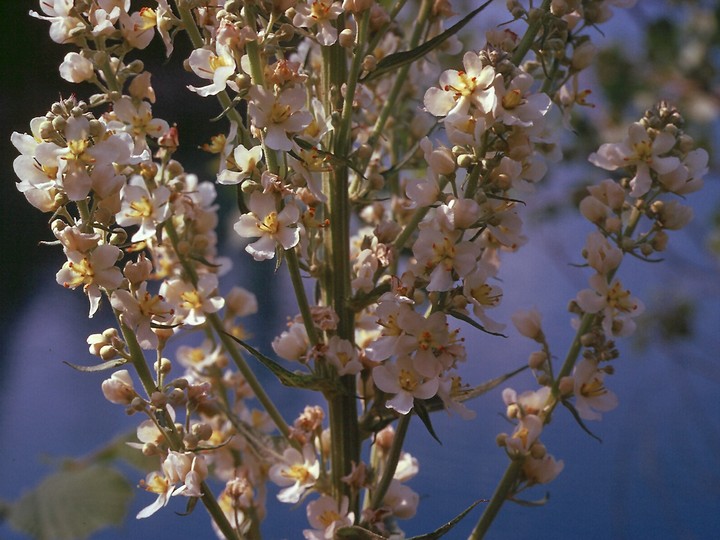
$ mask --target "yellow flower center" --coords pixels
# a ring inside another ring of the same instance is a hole
[[[161,309],[160,305],[162,298],[157,295],[154,296],[147,292],[139,300],[139,309],[144,316],[156,315],[160,315],[164,316],[172,312],[168,309]]]
[[[650,162],[652,158],[652,146],[650,140],[643,140],[633,145],[633,149],[636,159],[640,161]]]
[[[607,393],[607,391],[601,379],[594,377],[590,382],[582,384],[580,388],[580,393],[585,397],[591,398],[594,397],[598,397]]]
[[[415,374],[409,370],[404,369],[400,369],[398,380],[401,388],[408,392],[412,392],[417,387],[419,382]]]
[[[92,263],[87,258],[83,258],[80,262],[76,263],[72,262],[68,262],[67,265],[73,272],[74,276],[72,280],[64,283],[64,286],[70,288],[74,288],[82,284],[88,285],[94,282],[94,271]]]
[[[85,163],[93,163],[94,159],[90,156],[85,154],[90,145],[89,141],[87,139],[69,140],[68,145],[69,153],[65,157],[65,159],[73,161],[79,161]]]
[[[513,109],[522,104],[523,100],[520,90],[514,89],[503,96],[502,101],[503,108],[507,110]]]
[[[330,3],[327,3],[317,0],[312,3],[311,8],[311,17],[316,20],[322,20],[327,19],[330,8]]]
[[[607,294],[607,302],[609,306],[620,311],[626,312],[630,312],[635,310],[638,307],[630,301],[630,291],[623,290],[619,282],[616,282],[610,289]]]
[[[142,23],[140,25],[136,25],[136,30],[147,30],[156,26],[157,21],[157,17],[156,12],[152,9],[148,7],[143,7],[140,11],[140,15]]]
[[[272,107],[270,114],[270,118],[273,123],[282,123],[286,121],[291,115],[291,107],[288,105],[280,105],[279,103],[275,102]]]
[[[307,468],[304,464],[300,465],[296,464],[283,471],[282,475],[288,478],[292,479],[301,484],[307,483],[311,476]]]
[[[213,72],[222,67],[230,65],[230,63],[222,56],[212,56],[209,61],[209,64],[212,71]]]
[[[183,307],[187,309],[200,309],[202,306],[202,298],[197,290],[190,290],[192,291],[183,292],[181,295],[181,299],[183,302]]]
[[[144,483],[144,488],[149,492],[157,494],[162,494],[167,492],[169,488],[169,483],[167,479],[163,476],[157,474],[152,477],[150,481]]]
[[[279,229],[279,222],[277,218],[277,212],[273,211],[268,214],[262,221],[257,223],[257,227],[263,232],[268,234],[273,235],[277,233]]]
[[[151,202],[148,197],[142,195],[141,199],[134,201],[130,204],[130,216],[137,218],[148,218],[152,216],[154,208]]]
[[[446,91],[454,91],[454,99],[456,100],[463,96],[471,96],[477,87],[476,81],[476,77],[470,77],[465,71],[457,71],[458,81],[455,85],[446,85],[444,89]]]
[[[492,287],[484,283],[479,286],[471,289],[471,293],[474,299],[480,304],[486,306],[494,306],[498,304],[500,300],[501,296],[500,294],[492,294]]]
[[[340,520],[342,518],[338,512],[331,510],[324,510],[318,517],[319,520],[323,525],[326,528],[330,526],[333,523]]]

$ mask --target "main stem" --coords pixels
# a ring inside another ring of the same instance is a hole
[[[349,308],[350,284],[349,224],[350,220],[349,177],[347,166],[341,164],[335,166],[332,172],[325,175],[324,183],[328,193],[327,213],[329,228],[325,243],[325,266],[322,283],[324,299],[327,305],[332,307],[339,317],[337,336],[354,343],[354,312]],[[331,441],[332,479],[333,493],[337,498],[351,495],[349,486],[341,479],[351,472],[353,463],[358,464],[360,443],[357,414],[356,389],[356,377],[352,375],[340,376],[340,391],[333,390],[325,395],[328,402]],[[349,111],[344,111],[341,89],[348,77],[344,48],[337,44],[323,48],[324,104],[327,113],[339,113],[342,121],[337,131],[340,135],[329,141],[332,152],[340,158],[347,158],[350,152],[349,124],[352,116]],[[358,516],[357,507],[358,501],[352,500],[352,509]],[[338,27],[343,22],[339,18]]]

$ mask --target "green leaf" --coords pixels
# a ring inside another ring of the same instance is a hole
[[[191,514],[197,505],[197,502],[201,499],[198,497],[189,497],[186,504],[186,508],[185,512],[176,512],[177,515],[182,516],[187,516]]]
[[[529,365],[524,366],[474,387],[461,390],[456,394],[452,396],[454,400],[461,403],[480,396],[488,392],[514,376],[527,369]],[[434,397],[424,402],[429,412],[434,412],[445,409],[445,405],[439,397]]]
[[[446,312],[453,317],[463,321],[480,330],[488,334],[496,336],[501,337],[507,338],[507,336],[501,333],[489,331],[486,328],[470,317],[460,312],[453,310]]]
[[[100,449],[94,452],[91,457],[94,463],[101,464],[120,460],[137,469],[142,472],[147,473],[157,469],[159,461],[157,456],[147,456],[138,449],[128,445],[129,442],[136,443],[138,442],[136,431],[132,431],[115,437]]]
[[[335,532],[335,537],[344,540],[386,540],[385,537],[359,526],[342,527]]]
[[[115,470],[104,466],[94,465],[84,468],[60,471],[47,477],[34,489],[24,495],[10,508],[8,520],[12,527],[38,540],[79,540],[89,537],[92,533],[109,526],[121,524],[127,512],[128,505],[133,493],[133,489],[123,476]]]
[[[329,390],[332,383],[325,379],[321,379],[313,375],[291,372],[238,338],[228,333],[224,333],[235,341],[245,349],[260,362],[271,371],[282,384],[290,387],[317,390]],[[332,385],[334,387],[339,385]]]
[[[578,424],[586,433],[599,442],[602,443],[602,439],[590,431],[585,424],[581,418],[577,410],[572,403],[564,399],[560,401],[571,413],[575,420]]]
[[[423,423],[430,434],[438,443],[442,445],[442,443],[435,432],[430,420],[429,411],[426,405],[424,400],[415,399],[414,402],[413,410],[418,417]]]
[[[458,523],[473,509],[479,504],[489,502],[489,499],[480,499],[471,504],[471,505],[450,521],[434,531],[420,536],[415,536],[408,539],[409,540],[436,540],[440,538],[450,531]]]
[[[122,358],[104,362],[101,364],[89,366],[85,366],[71,363],[63,360],[63,363],[74,369],[78,371],[85,372],[95,372],[107,370],[115,368],[126,364],[129,360]]]
[[[510,498],[511,501],[521,506],[530,507],[537,507],[544,506],[549,500],[550,496],[549,492],[546,492],[545,496],[540,499],[532,501],[522,499]]]
[[[426,55],[460,30],[473,18],[487,7],[494,0],[488,0],[458,22],[440,34],[411,50],[395,53],[387,56],[378,62],[376,69],[361,79],[361,82],[365,82],[375,79],[388,72],[396,70],[405,65],[416,61]]]

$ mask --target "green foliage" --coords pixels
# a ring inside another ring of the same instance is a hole
[[[109,526],[121,524],[127,512],[128,505],[133,493],[132,488],[122,475],[112,468],[96,465],[92,466],[63,470],[45,478],[39,485],[24,495],[8,509],[7,518],[12,527],[38,540],[80,540],[89,537],[92,533]]]

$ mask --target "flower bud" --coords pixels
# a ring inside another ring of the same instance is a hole
[[[372,55],[366,55],[362,62],[362,67],[364,71],[370,72],[374,70],[377,66],[377,58]]]
[[[350,48],[354,46],[355,40],[355,34],[352,29],[346,28],[340,32],[338,38],[338,42],[341,46],[345,48]]]
[[[562,396],[568,396],[572,394],[574,390],[574,378],[571,376],[567,376],[561,378],[558,385],[558,390]]]
[[[539,442],[535,442],[530,449],[530,454],[533,458],[538,459],[542,459],[547,454],[546,448],[543,444]]]
[[[379,449],[386,452],[390,449],[395,436],[394,428],[390,425],[378,432],[375,439],[375,443]]]
[[[524,336],[537,341],[542,341],[544,338],[541,327],[541,314],[536,309],[525,311],[519,311],[512,315],[511,319],[518,331]]]
[[[110,345],[105,345],[100,347],[98,356],[103,360],[107,361],[116,358],[118,355],[118,351],[114,346]]]
[[[120,370],[112,374],[110,378],[102,382],[101,389],[106,399],[112,403],[123,405],[130,405],[137,396],[133,386],[133,382],[127,370]]]
[[[546,353],[542,351],[536,351],[531,353],[529,357],[528,364],[531,369],[541,369],[543,365],[547,359]]]

